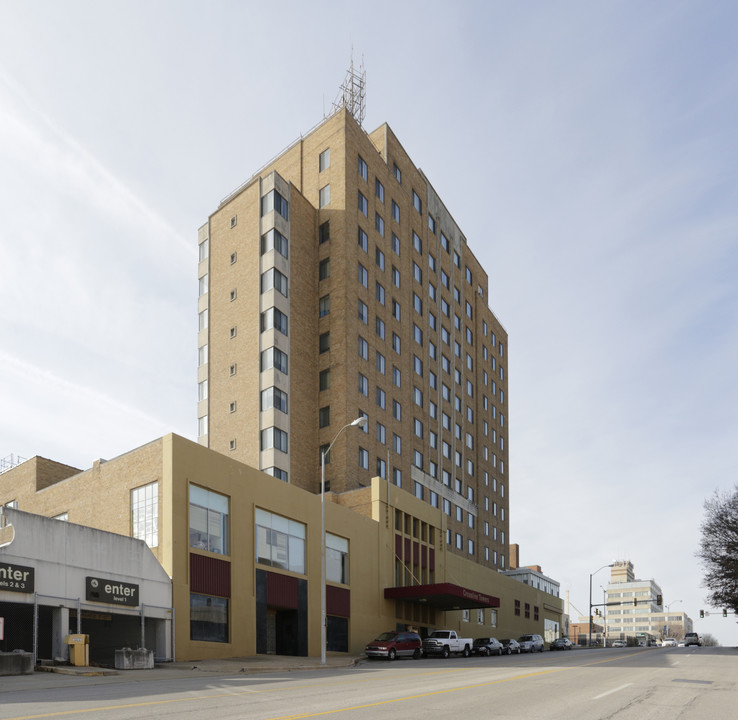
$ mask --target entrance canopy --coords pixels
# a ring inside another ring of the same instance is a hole
[[[455,610],[481,608],[496,608],[500,606],[500,599],[489,595],[450,583],[433,584],[385,588],[384,595],[386,599],[402,600],[425,604],[440,610]]]

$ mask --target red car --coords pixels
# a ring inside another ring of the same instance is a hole
[[[374,640],[366,646],[365,651],[368,658],[385,657],[389,660],[393,660],[397,657],[412,657],[414,660],[420,658],[422,653],[422,642],[420,637],[416,632],[402,631],[389,631],[381,634]]]

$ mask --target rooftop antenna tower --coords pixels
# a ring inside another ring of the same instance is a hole
[[[360,68],[356,71],[354,67],[353,54],[353,47],[352,49],[351,62],[343,83],[339,89],[339,93],[333,104],[333,113],[345,107],[362,128],[365,117],[366,109],[365,105],[366,101],[366,72],[364,68],[363,55]]]

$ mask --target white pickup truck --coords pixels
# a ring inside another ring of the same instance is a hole
[[[424,656],[431,655],[440,655],[445,658],[449,657],[452,653],[461,654],[466,658],[470,655],[473,644],[472,638],[460,638],[454,630],[436,630],[422,640],[422,650]]]

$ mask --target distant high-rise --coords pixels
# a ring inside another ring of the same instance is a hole
[[[199,442],[312,492],[320,492],[320,453],[344,426],[362,415],[369,419],[365,428],[344,433],[331,452],[325,475],[331,491],[340,494],[363,487],[380,475],[439,509],[450,549],[491,568],[506,568],[508,524],[507,334],[488,306],[488,278],[448,210],[386,124],[367,134],[344,106],[224,199],[199,232]]]

